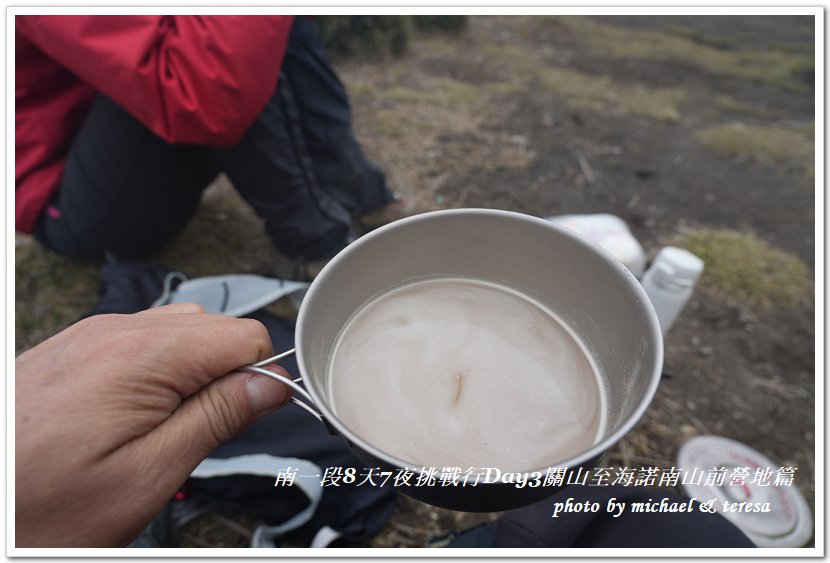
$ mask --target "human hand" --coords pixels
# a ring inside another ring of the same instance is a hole
[[[130,542],[163,507],[194,469],[215,447],[290,400],[289,388],[267,377],[232,370],[273,355],[267,331],[259,321],[207,314],[196,304],[176,304],[131,315],[103,315],[85,319],[21,355],[16,361],[15,398],[15,470],[16,546],[123,546]]]

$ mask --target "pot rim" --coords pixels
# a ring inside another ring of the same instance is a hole
[[[535,216],[509,211],[479,208],[463,208],[427,212],[389,223],[361,237],[338,253],[321,271],[310,286],[299,310],[295,334],[302,335],[306,317],[307,304],[313,301],[327,275],[339,263],[346,261],[354,250],[392,230],[423,221],[429,221],[438,216],[465,216],[476,215],[508,218],[526,222],[539,227],[555,231],[561,236],[567,237],[590,252],[597,253],[631,286],[647,318],[648,329],[654,346],[654,363],[648,387],[631,415],[613,432],[605,436],[589,449],[556,464],[513,473],[533,474],[539,472],[544,475],[550,468],[576,468],[599,456],[626,435],[639,421],[652,402],[661,378],[664,355],[664,342],[656,313],[649,298],[639,282],[628,269],[604,248],[570,230]],[[295,341],[297,362],[302,377],[318,411],[351,446],[356,446],[372,456],[394,467],[420,473],[426,467],[414,465],[381,450],[370,444],[346,427],[333,412],[318,390],[314,379],[307,377],[305,365],[305,351],[301,337]]]

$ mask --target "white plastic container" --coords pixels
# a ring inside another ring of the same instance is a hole
[[[642,278],[641,283],[652,303],[657,314],[663,335],[665,336],[687,303],[693,292],[697,281],[703,270],[704,264],[700,258],[683,249],[669,246],[662,249]]]
[[[775,468],[786,469],[743,443],[720,436],[698,436],[683,444],[677,455],[677,467],[684,476],[681,487],[686,494],[702,503],[711,502],[714,509],[738,527],[759,547],[801,547],[807,544],[813,534],[814,528],[810,507],[795,484],[776,483],[778,472]],[[722,484],[708,481],[713,471],[717,473],[719,467],[727,470]],[[745,502],[754,508],[766,508],[770,511],[742,511],[735,506]],[[756,480],[759,469],[772,469],[768,480]],[[684,477],[694,474],[706,477],[688,479]],[[738,472],[742,469],[751,473],[745,476]]]
[[[645,253],[642,247],[630,231],[625,221],[615,215],[607,214],[582,214],[578,215],[566,215],[547,217],[546,220],[568,228],[578,233],[604,248],[631,271],[633,275],[639,279],[643,274],[645,267]]]

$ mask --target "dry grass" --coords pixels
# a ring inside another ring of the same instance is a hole
[[[606,76],[595,76],[546,61],[543,53],[507,43],[494,45],[478,21],[472,19],[464,37],[464,44],[477,46],[466,54],[470,64],[487,66],[488,72],[474,80],[448,72],[430,72],[423,70],[422,61],[436,63],[458,60],[458,43],[446,37],[419,38],[413,42],[412,51],[418,57],[377,65],[344,62],[341,75],[357,108],[356,127],[368,154],[384,163],[391,185],[424,208],[462,207],[467,199],[464,193],[449,202],[436,194],[453,170],[468,168],[486,171],[507,170],[522,174],[533,166],[538,156],[526,137],[502,133],[504,117],[517,109],[515,105],[522,92],[548,92],[572,107],[609,115],[623,116],[632,115],[664,122],[676,122],[682,117],[681,106],[689,94],[680,88],[653,88],[643,85],[617,82]],[[452,134],[453,143],[446,142],[447,134]],[[468,186],[473,193],[478,187]]]
[[[733,122],[707,128],[699,132],[697,137],[703,144],[713,150],[729,155],[750,157],[763,164],[769,165],[795,161],[812,177],[814,167],[814,152],[813,133],[810,127],[796,129],[773,126],[752,125],[739,122]]]
[[[475,84],[444,76],[431,75],[418,69],[416,61],[403,61],[393,67],[346,64],[341,75],[349,91],[361,105],[372,109],[356,116],[357,132],[368,154],[383,164],[391,185],[424,209],[463,206],[463,200],[445,201],[435,194],[449,174],[461,168],[488,170],[506,169],[520,171],[525,170],[533,164],[536,154],[528,147],[527,139],[508,134],[489,126],[503,119],[506,98],[522,87],[512,82]],[[430,38],[417,41],[412,50],[426,57],[438,55],[449,42]],[[453,142],[447,143],[446,135],[452,135]]]
[[[434,106],[445,108],[456,108],[460,107],[475,108],[482,100],[483,94],[481,90],[469,84],[448,78],[431,78],[419,83],[419,89],[396,87],[386,91],[383,97],[394,102],[413,105]]]
[[[715,106],[719,109],[729,113],[737,113],[760,118],[769,118],[777,116],[777,112],[766,107],[748,103],[738,100],[731,96],[723,94],[715,96],[713,101]]]
[[[512,92],[522,88],[531,89],[537,82],[546,90],[565,100],[571,107],[618,115],[634,115],[659,121],[676,122],[681,116],[679,105],[689,96],[682,88],[652,88],[639,84],[631,84],[615,81],[609,76],[589,74],[564,66],[552,66],[537,54],[530,54],[525,50],[506,45],[486,48],[484,52],[491,65],[503,71],[504,75],[511,77],[512,82],[491,83],[487,86],[493,91]]]
[[[42,250],[30,236],[17,235],[15,249],[15,350],[18,354],[51,336],[75,322],[94,305],[97,297],[97,265],[79,264]]]
[[[640,85],[631,85],[615,82],[606,76],[596,76],[565,68],[547,68],[539,71],[539,76],[545,87],[566,100],[570,106],[575,107],[622,115],[635,115],[660,121],[675,122],[680,119],[679,105],[688,95],[682,88],[660,89],[650,88]]]
[[[797,258],[768,244],[751,234],[727,230],[700,229],[677,243],[702,258],[705,264],[702,283],[706,288],[727,299],[765,309],[772,306],[795,306],[810,302],[813,298],[813,275],[811,270]]]
[[[539,21],[538,25],[556,24],[585,39],[584,44],[591,52],[604,57],[644,59],[688,64],[709,72],[776,84],[795,89],[807,88],[798,78],[799,74],[812,72],[814,65],[812,57],[776,49],[754,50],[727,50],[704,44],[682,35],[652,30],[623,28],[599,22],[588,17],[562,16]]]

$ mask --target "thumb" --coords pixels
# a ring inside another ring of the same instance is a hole
[[[171,416],[158,428],[160,442],[171,449],[180,458],[185,451],[195,466],[214,449],[237,434],[262,417],[285,405],[291,398],[290,389],[285,385],[266,376],[241,372],[235,372],[215,380],[187,398]],[[271,370],[288,377],[284,369],[270,365]]]

